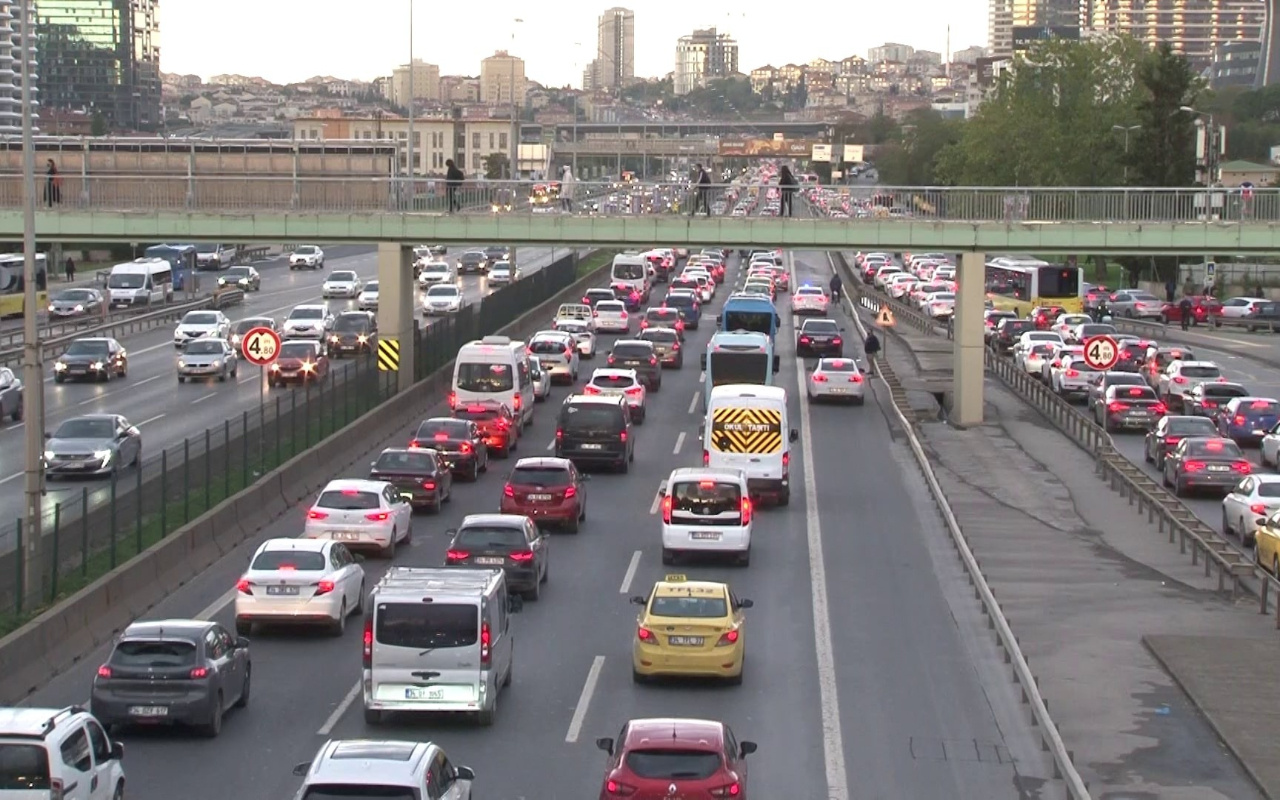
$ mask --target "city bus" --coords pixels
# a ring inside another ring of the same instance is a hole
[[[1031,309],[1038,306],[1061,306],[1068,313],[1083,313],[1084,293],[1083,268],[1062,264],[1053,264],[1027,256],[1003,256],[989,260],[985,266],[985,287],[986,297],[996,309],[1013,311],[1020,316],[1026,316]]]
[[[718,329],[723,332],[756,332],[766,334],[773,343],[780,320],[772,302],[768,298],[758,295],[733,294],[727,299],[721,313],[717,318]]]
[[[158,244],[147,247],[144,252],[143,257],[148,258],[160,258],[168,262],[171,268],[173,286],[175,290],[188,290],[187,282],[189,277],[196,269],[196,256],[197,250],[195,244]]]
[[[738,331],[729,332],[719,331],[712,336],[701,359],[701,367],[704,372],[704,402],[715,386],[738,384],[771,385],[775,374],[780,369],[780,357],[773,352],[773,343],[767,334],[760,332]]]
[[[0,318],[21,317],[24,312],[24,255],[20,253],[0,254]],[[39,252],[36,256],[37,288],[37,308],[44,308],[48,303],[47,280],[47,255]]]

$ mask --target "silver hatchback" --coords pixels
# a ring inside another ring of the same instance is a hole
[[[177,375],[179,383],[183,383],[188,379],[197,380],[216,378],[220,383],[237,376],[238,368],[238,356],[235,349],[224,339],[200,339],[186,343],[177,362]]]

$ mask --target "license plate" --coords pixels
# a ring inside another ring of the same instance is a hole
[[[602,450],[604,445],[600,444],[584,444],[580,447],[585,450]]]
[[[1209,471],[1214,472],[1225,472],[1229,471],[1230,467],[1222,465],[1210,465],[1208,468]]]
[[[265,593],[270,596],[283,596],[290,595],[295,596],[299,594],[299,587],[291,586],[268,586]]]
[[[674,646],[700,646],[704,644],[704,637],[698,636],[669,636],[668,643]]]
[[[690,535],[691,539],[696,540],[719,540],[721,536],[720,532],[708,531],[693,531]]]
[[[494,565],[501,565],[504,563],[504,559],[500,557],[476,557],[473,562],[477,564]]]
[[[848,392],[848,388],[837,387],[833,387],[828,390],[829,393],[834,394],[844,394]]]
[[[129,715],[139,717],[158,717],[167,716],[169,711],[168,707],[158,706],[133,706],[129,708]]]
[[[552,495],[548,494],[531,494],[527,496],[529,500],[542,502],[543,501],[549,501],[552,499]]]
[[[548,369],[552,369],[559,365],[559,362],[553,359],[544,359],[539,361],[542,367]]]
[[[443,687],[427,687],[423,688],[415,687],[410,687],[405,689],[405,698],[409,700],[443,700],[445,695],[445,691]]]
[[[360,534],[352,532],[331,531],[329,533],[331,539],[339,541],[356,541],[360,539]]]

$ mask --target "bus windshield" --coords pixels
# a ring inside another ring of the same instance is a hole
[[[767,353],[759,350],[747,351],[721,351],[713,351],[709,356],[707,372],[712,386],[735,384],[752,384],[767,385],[770,381],[770,359]]]
[[[770,311],[748,310],[726,310],[723,315],[722,331],[745,331],[763,333],[772,337],[774,333],[775,314]]]

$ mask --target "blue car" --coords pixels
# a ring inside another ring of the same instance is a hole
[[[1266,434],[1280,419],[1280,402],[1273,398],[1255,397],[1237,397],[1229,401],[1218,414],[1216,420],[1219,433],[1241,445],[1257,445]]]

